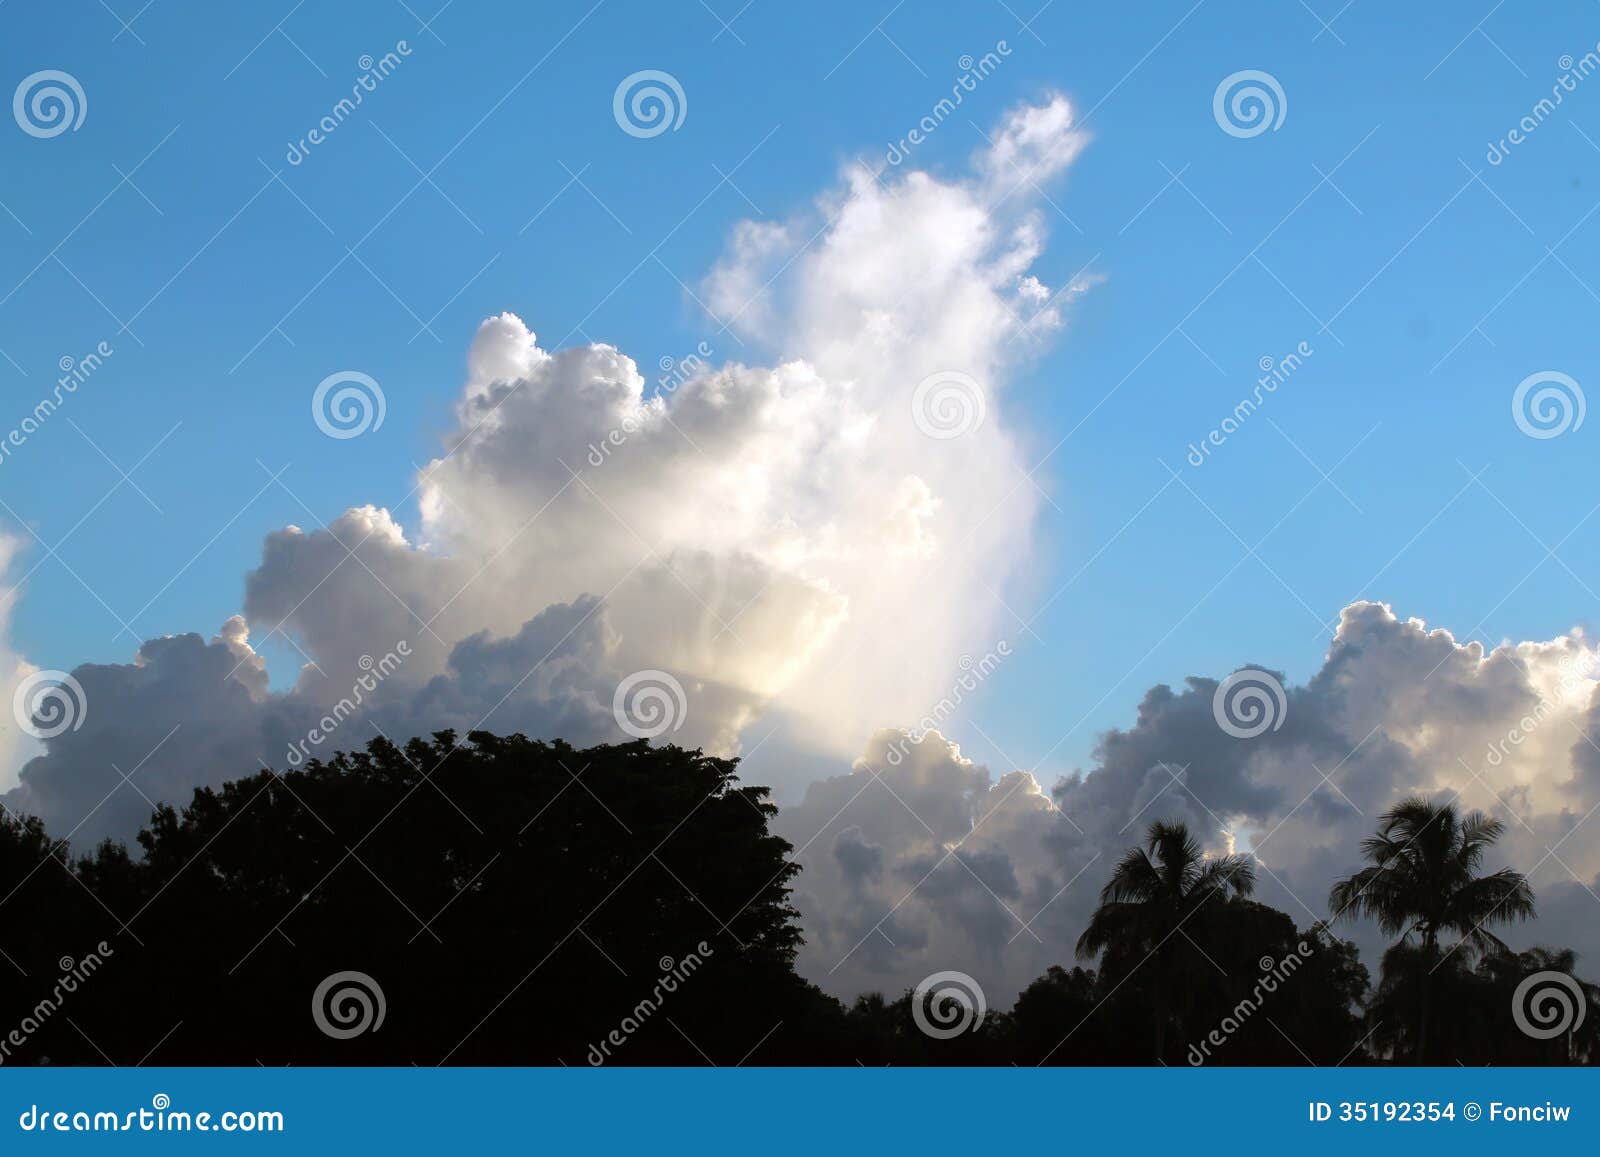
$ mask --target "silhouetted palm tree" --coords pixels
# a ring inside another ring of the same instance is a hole
[[[1534,896],[1524,875],[1509,868],[1479,876],[1484,851],[1504,834],[1504,823],[1477,810],[1460,816],[1452,803],[1435,804],[1419,796],[1401,801],[1381,817],[1379,831],[1362,842],[1362,854],[1370,865],[1334,885],[1328,897],[1334,920],[1364,915],[1374,918],[1385,933],[1399,936],[1402,945],[1415,935],[1420,943],[1414,966],[1420,970],[1416,1062],[1426,1064],[1432,993],[1431,977],[1441,962],[1439,945],[1441,934],[1456,933],[1462,938],[1448,952],[1464,947],[1487,954],[1508,952],[1506,945],[1484,927],[1489,923],[1528,919],[1534,915]]]
[[[1252,893],[1256,879],[1250,859],[1238,855],[1207,858],[1185,824],[1157,821],[1148,828],[1144,846],[1131,848],[1118,863],[1101,893],[1100,903],[1075,948],[1080,958],[1091,958],[1109,946],[1143,954],[1140,962],[1151,969],[1155,1061],[1164,1060],[1169,994],[1176,948],[1171,938],[1213,898],[1244,897]]]

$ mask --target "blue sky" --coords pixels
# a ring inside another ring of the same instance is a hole
[[[0,374],[11,427],[49,387],[58,362],[109,341],[116,353],[75,399],[0,467],[0,499],[60,555],[32,543],[12,632],[18,650],[43,667],[129,660],[138,637],[214,629],[236,610],[265,533],[373,501],[410,524],[413,467],[439,451],[473,330],[485,316],[512,309],[549,345],[607,340],[647,365],[690,349],[719,328],[690,298],[740,218],[783,218],[808,205],[852,157],[881,157],[951,86],[962,58],[1008,43],[1008,59],[913,155],[916,166],[957,171],[1008,107],[1055,89],[1069,96],[1094,141],[1050,195],[1050,244],[1034,271],[1056,286],[1086,266],[1104,279],[1073,308],[1065,328],[995,404],[1024,439],[1046,502],[1023,578],[1004,592],[1018,654],[988,683],[959,739],[978,757],[1056,772],[1087,762],[1096,732],[1127,723],[1147,686],[1258,663],[1302,680],[1319,667],[1337,611],[1356,597],[1378,598],[1465,638],[1547,638],[1590,620],[1597,549],[1587,477],[1592,426],[1546,440],[1526,437],[1511,418],[1512,391],[1531,373],[1559,370],[1586,386],[1595,361],[1600,200],[1600,79],[1586,79],[1498,165],[1484,156],[1600,38],[1600,13],[1585,3],[1542,5],[1536,22],[1511,6],[1419,4],[1401,18],[1379,4],[1152,4],[1135,20],[1117,6],[929,5],[517,5],[363,3],[205,7],[112,0],[106,5],[13,0],[0,9],[0,61],[8,87],[46,67],[76,76],[88,99],[82,127],[50,139],[0,131]],[[384,426],[348,443],[323,438],[308,416],[309,389],[330,372],[355,366],[384,383]],[[681,128],[644,142],[617,130],[610,99],[620,77],[642,68],[670,71],[688,96]],[[1282,126],[1246,140],[1223,133],[1212,113],[1217,83],[1244,68],[1270,72],[1287,97]],[[1197,470],[1184,457],[1253,387],[1260,358],[1284,356],[1303,341],[1315,351],[1270,401]],[[411,52],[351,118],[296,166],[284,154],[353,84],[362,54],[382,55],[404,39]],[[290,679],[298,657],[269,644],[275,679]]]

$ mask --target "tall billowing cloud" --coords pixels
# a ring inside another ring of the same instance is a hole
[[[713,316],[700,350],[651,383],[634,360],[605,343],[550,350],[513,314],[488,318],[472,338],[452,428],[415,481],[421,515],[411,527],[373,505],[267,535],[238,614],[214,631],[146,641],[131,662],[75,668],[88,708],[75,728],[12,748],[7,808],[37,815],[79,845],[132,833],[156,801],[185,801],[193,788],[391,736],[482,727],[592,743],[639,735],[753,757],[746,771],[790,798],[777,823],[798,849],[805,972],[835,992],[901,988],[944,968],[971,972],[999,1004],[1049,964],[1067,961],[1111,862],[1155,818],[1186,820],[1211,848],[1254,852],[1264,898],[1306,922],[1327,915],[1322,899],[1380,813],[1409,791],[1443,795],[1508,817],[1504,859],[1531,874],[1547,918],[1525,935],[1600,953],[1592,917],[1600,842],[1577,835],[1600,799],[1595,647],[1581,635],[1486,650],[1367,602],[1347,607],[1323,668],[1306,685],[1285,690],[1279,726],[1245,739],[1217,724],[1217,677],[1149,690],[1131,727],[1104,735],[1091,768],[1047,785],[1027,770],[979,766],[923,720],[961,674],[961,658],[995,648],[998,594],[1026,561],[1037,492],[1025,481],[1004,385],[1019,363],[1059,328],[1085,280],[1048,285],[1034,272],[1045,241],[1039,189],[1060,176],[1086,145],[1063,98],[1009,114],[960,178],[848,166],[838,187],[791,220],[741,223],[699,293]],[[292,688],[273,690],[255,648],[281,634],[307,657]],[[0,645],[6,697],[31,666]],[[0,595],[0,637],[16,596]],[[11,563],[16,544],[0,540],[0,569]]]
[[[606,343],[546,350],[524,320],[506,313],[483,322],[471,344],[453,428],[415,480],[421,519],[408,528],[381,507],[355,507],[319,526],[287,527],[266,536],[259,566],[246,577],[242,613],[216,633],[147,641],[131,664],[83,666],[76,673],[91,702],[82,727],[56,736],[24,769],[8,803],[82,839],[130,832],[156,799],[184,799],[190,787],[363,742],[374,734],[482,727],[593,742],[644,733],[729,754],[744,750],[757,719],[783,723],[784,737],[767,745],[838,765],[881,725],[922,715],[965,651],[992,646],[997,590],[1025,559],[1035,499],[1002,414],[1005,378],[1057,326],[1081,283],[1050,288],[1030,271],[1042,248],[1041,187],[1064,170],[1085,144],[1062,97],[1009,113],[961,178],[846,168],[840,185],[790,221],[740,224],[703,290],[714,317],[698,353],[652,384],[629,356]],[[283,635],[307,658],[292,689],[271,691],[252,643]]]

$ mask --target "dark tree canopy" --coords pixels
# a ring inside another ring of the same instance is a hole
[[[29,1044],[58,1062],[136,1062],[157,1044],[164,1063],[585,1063],[585,1055],[693,954],[693,969],[614,1053],[626,1062],[734,1063],[773,1030],[764,1047],[807,1050],[808,1008],[822,999],[791,970],[799,935],[789,903],[790,847],[766,829],[774,809],[764,788],[737,786],[733,762],[642,742],[586,749],[475,732],[464,747],[445,733],[401,747],[385,742],[286,774],[263,773],[196,795],[181,814],[162,806],[140,836],[142,860],[109,843],[74,866],[36,824],[8,824],[0,838],[0,866],[10,891],[4,948],[45,989],[61,955],[80,955],[104,939],[115,953]],[[347,969],[369,974],[384,991],[382,1028],[345,1040],[325,1036],[310,1016],[312,994],[324,978]],[[34,984],[8,985],[18,1019]]]
[[[1391,1024],[1390,1041],[1404,1049],[1390,1054],[1429,1064],[1441,1055],[1435,1033],[1438,975],[1451,958],[1508,957],[1509,949],[1487,926],[1533,919],[1535,912],[1534,894],[1524,875],[1510,868],[1481,873],[1485,852],[1504,834],[1505,823],[1478,810],[1462,815],[1452,803],[1435,803],[1421,797],[1409,797],[1381,816],[1377,833],[1362,842],[1361,852],[1368,865],[1333,886],[1328,900],[1335,919],[1364,916],[1374,919],[1383,931],[1400,939],[1383,958],[1388,1011],[1405,1013],[1410,1022],[1402,1033]],[[1450,935],[1458,939],[1447,947],[1443,942]]]
[[[1437,1046],[1466,1063],[1585,1063],[1600,1057],[1600,989],[1581,985],[1591,1012],[1581,1031],[1553,1041],[1530,1040],[1512,1020],[1511,994],[1531,970],[1573,973],[1572,953],[1454,952],[1424,989],[1416,958],[1431,948],[1406,940],[1390,952],[1375,996],[1354,945],[1253,900],[1249,859],[1206,856],[1183,824],[1156,823],[1114,869],[1078,948],[1097,968],[1052,966],[1014,1001],[952,1034],[929,1033],[929,1010],[911,991],[836,1001],[794,971],[801,934],[790,898],[792,848],[768,829],[776,810],[764,788],[738,784],[735,761],[639,742],[590,748],[475,732],[462,744],[448,731],[398,747],[384,740],[283,775],[266,770],[155,811],[135,854],[110,841],[76,859],[33,818],[0,817],[0,1035],[0,1064],[1033,1064],[1358,1064],[1413,1055],[1421,1001],[1472,1016],[1435,1016]],[[1456,916],[1481,911],[1475,847],[1498,834],[1491,820],[1453,817],[1400,886],[1380,875],[1371,890],[1395,903],[1366,908],[1398,930],[1409,911],[1492,949]],[[1422,888],[1432,863],[1450,863],[1440,898]],[[1390,871],[1371,840],[1364,881]]]

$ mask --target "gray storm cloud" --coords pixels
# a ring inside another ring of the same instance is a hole
[[[909,742],[906,732],[876,734],[850,773],[811,784],[801,802],[780,812],[779,830],[801,850],[800,899],[808,933],[801,968],[830,991],[898,990],[941,968],[966,970],[1002,1002],[1053,963],[1068,962],[1112,864],[1154,819],[1186,821],[1212,852],[1245,851],[1257,857],[1259,898],[1289,913],[1303,926],[1330,916],[1325,900],[1332,881],[1358,865],[1358,847],[1382,811],[1405,795],[1420,793],[1501,815],[1509,829],[1488,869],[1509,865],[1529,874],[1540,898],[1541,919],[1509,933],[1512,944],[1574,946],[1593,968],[1600,955],[1596,919],[1600,849],[1590,817],[1600,804],[1600,705],[1594,701],[1600,662],[1593,644],[1578,632],[1544,643],[1507,643],[1489,651],[1366,601],[1346,607],[1321,669],[1304,685],[1286,687],[1279,727],[1243,739],[1220,727],[1214,706],[1220,677],[1191,677],[1181,690],[1159,685],[1146,692],[1133,725],[1102,735],[1093,764],[1044,790],[1027,771],[998,774],[963,757],[958,747],[934,731]],[[1374,966],[1382,943],[1374,929],[1341,923],[1341,932],[1362,944]]]

